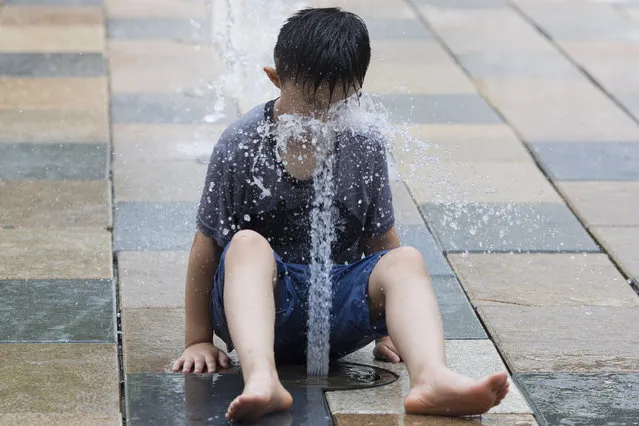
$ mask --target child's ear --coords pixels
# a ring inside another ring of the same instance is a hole
[[[277,72],[275,68],[267,66],[265,68],[264,66],[264,71],[268,77],[271,82],[279,89],[281,89],[281,83]]]

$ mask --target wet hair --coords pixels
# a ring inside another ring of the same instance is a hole
[[[274,51],[275,64],[281,83],[290,82],[301,85],[314,99],[319,87],[323,84],[327,84],[329,89],[329,103],[333,98],[335,88],[338,84],[342,86],[345,98],[350,88],[358,90],[362,87],[370,61],[371,52],[369,35],[365,24],[361,18],[354,14],[337,8],[307,8],[299,11],[289,18],[280,31]]]

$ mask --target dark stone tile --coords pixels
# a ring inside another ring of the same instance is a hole
[[[111,96],[111,116],[114,123],[121,124],[206,124],[205,117],[213,112],[214,100],[210,97],[201,97],[179,93],[163,93],[132,94],[114,93]],[[227,121],[234,120],[237,116],[237,110],[231,102],[226,102],[226,107],[224,114]]]
[[[593,181],[597,180],[612,181],[639,181],[639,142],[546,142],[530,143],[533,153],[539,161],[547,174],[554,180],[582,180]]]
[[[569,209],[563,204],[546,203],[542,204],[469,203],[461,204],[423,204],[420,208],[435,236],[445,252],[599,252],[599,249]]]
[[[531,404],[541,425],[632,425],[637,424],[639,417],[639,373],[603,373],[595,374],[548,373],[524,374],[514,374],[514,379]]]
[[[72,7],[81,6],[100,6],[103,4],[103,0],[4,0],[4,5],[39,6],[74,6]]]
[[[508,0],[413,0],[414,3],[419,6],[427,6],[444,9],[478,9],[501,8],[509,7]]]
[[[0,75],[12,77],[45,77],[49,78],[70,77],[100,77],[106,75],[106,64],[104,56],[98,53],[0,53]]]
[[[173,40],[195,42],[202,42],[206,41],[206,35],[211,33],[206,22],[197,20],[181,19],[143,18],[130,19],[123,18],[109,19],[107,25],[107,37],[114,39],[138,40],[143,39],[147,40],[152,39]]]
[[[106,178],[108,155],[108,147],[104,144],[40,144],[21,143],[17,144],[0,144],[0,179],[7,180],[100,180]]]
[[[477,53],[471,53],[459,55],[457,57],[465,69],[475,78],[499,78],[503,77],[534,78],[539,77],[568,78],[579,78],[583,75],[559,52],[552,51],[550,52],[513,52],[493,54]]]
[[[195,220],[196,214],[196,203],[188,202],[163,203],[143,202],[119,202],[116,206],[114,229],[115,234],[114,247],[116,251],[169,251],[188,250],[191,244],[196,230]]]
[[[430,275],[453,275],[453,272],[443,254],[441,249],[437,244],[425,225],[405,225],[397,224],[396,227],[399,235],[400,241],[403,246],[411,246],[419,250],[424,258],[428,270]]]
[[[131,425],[166,424],[231,424],[224,417],[228,405],[243,390],[243,382],[240,374],[199,374],[128,374],[126,382],[126,403],[127,423]],[[325,402],[322,389],[317,387],[288,387],[295,401],[292,409],[287,412],[266,417],[253,424],[278,426],[293,425],[332,425],[331,417]]]
[[[474,94],[389,94],[380,96],[382,102],[388,110],[392,121],[397,122],[422,123],[427,124],[450,123],[460,124],[483,123],[502,123],[501,119],[485,101],[481,96]]]
[[[114,288],[111,279],[101,280],[0,280],[0,292],[2,299],[0,306],[0,342],[57,342],[61,341],[84,342],[115,342],[114,325]]]
[[[395,19],[373,18],[367,18],[365,20],[370,36],[371,40],[404,39],[427,39],[432,38],[432,34],[420,20],[416,19]]]
[[[461,286],[455,276],[433,276],[432,279],[434,291],[437,298],[443,321],[445,339],[452,340],[479,339],[486,339],[488,338],[483,327],[477,317]]]

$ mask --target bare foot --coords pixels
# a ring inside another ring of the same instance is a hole
[[[427,382],[413,385],[405,400],[405,411],[410,414],[425,414],[451,416],[482,414],[500,403],[507,394],[509,386],[507,373],[495,373],[478,380],[474,380],[446,369]]]
[[[254,375],[247,380],[242,394],[232,401],[228,408],[226,415],[227,419],[238,422],[249,421],[255,420],[267,414],[284,411],[290,408],[292,404],[292,396],[286,391],[277,378],[268,373],[263,374],[259,373]]]

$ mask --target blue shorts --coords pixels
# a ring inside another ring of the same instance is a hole
[[[371,324],[367,293],[368,283],[371,272],[379,260],[387,251],[382,251],[347,265],[334,265],[332,271],[333,296],[331,317],[330,350],[331,359],[336,359],[362,348],[377,338],[388,335],[385,319],[383,317]],[[278,254],[274,253],[277,266],[278,280],[275,290],[275,303],[276,307],[274,351],[277,363],[295,363],[302,364],[306,362],[308,296],[310,274],[308,265],[284,263]],[[234,350],[226,319],[223,300],[224,288],[224,268],[225,258],[229,245],[223,252],[215,277],[210,302],[211,323],[216,335],[226,343],[229,351]]]

